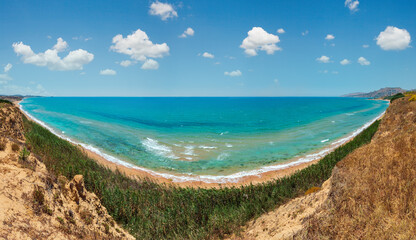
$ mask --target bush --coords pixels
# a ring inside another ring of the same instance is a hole
[[[392,96],[387,97],[384,99],[389,99],[391,104],[394,100],[405,97],[406,96],[402,93],[398,93]]]
[[[16,152],[19,151],[20,148],[18,144],[14,143],[12,145],[12,151]]]
[[[0,99],[0,105],[2,103],[7,104],[11,104],[13,103],[8,100],[2,99]]]
[[[26,148],[25,146],[20,153],[19,158],[21,159],[19,160],[26,161],[27,161],[28,157],[29,157],[30,153]]]
[[[409,99],[409,101],[416,101],[416,94],[413,94]]]

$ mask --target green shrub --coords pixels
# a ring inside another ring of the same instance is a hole
[[[26,161],[27,161],[30,154],[30,153],[26,148],[25,146],[20,153],[19,158],[21,159],[19,160]]]

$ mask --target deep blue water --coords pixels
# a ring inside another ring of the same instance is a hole
[[[176,173],[189,173],[199,175],[226,175],[285,162],[330,146],[339,139],[353,132],[385,111],[387,102],[353,98],[288,97],[268,98],[123,98],[112,97],[102,98],[52,97],[50,98],[27,98],[20,105],[29,114],[55,130],[59,134],[78,142],[87,144],[117,158],[135,165],[156,171]]]

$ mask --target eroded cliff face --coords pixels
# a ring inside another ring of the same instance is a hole
[[[333,171],[331,178],[322,186],[322,190],[293,200],[273,211],[247,224],[240,236],[234,236],[235,239],[416,239],[416,101],[410,102],[408,97],[396,100],[391,104],[382,120],[378,130],[370,143],[358,149],[339,162]]]
[[[24,143],[23,127],[20,110],[16,107],[8,104],[1,104],[0,110],[0,238],[11,239],[134,239],[132,236],[115,223],[95,194],[86,191],[82,175],[77,175],[71,181],[62,176],[55,176],[48,172],[41,159],[31,154],[24,154],[25,148],[31,148]]]

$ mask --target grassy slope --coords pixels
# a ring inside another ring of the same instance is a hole
[[[95,192],[114,219],[121,224],[131,233],[140,239],[159,239],[163,238],[176,239],[203,239],[220,237],[238,231],[241,226],[251,219],[273,209],[291,199],[302,194],[311,187],[320,185],[329,178],[335,164],[355,149],[369,142],[378,128],[379,121],[377,121],[348,143],[328,155],[318,163],[310,166],[288,177],[257,185],[252,185],[239,188],[203,189],[179,188],[156,184],[146,179],[139,181],[132,180],[119,173],[115,173],[99,165],[84,154],[76,147],[54,135],[43,127],[24,118],[24,122],[27,141],[34,153],[41,156],[48,169],[57,175],[64,175],[70,179],[77,174],[84,175],[86,187],[90,191]]]
[[[337,170],[333,172],[331,189],[327,201],[317,214],[311,217],[306,224],[305,236],[300,236],[299,239],[416,239],[416,108],[416,102],[409,102],[409,97],[394,100],[388,109],[379,130],[371,143],[356,150],[337,165]]]

